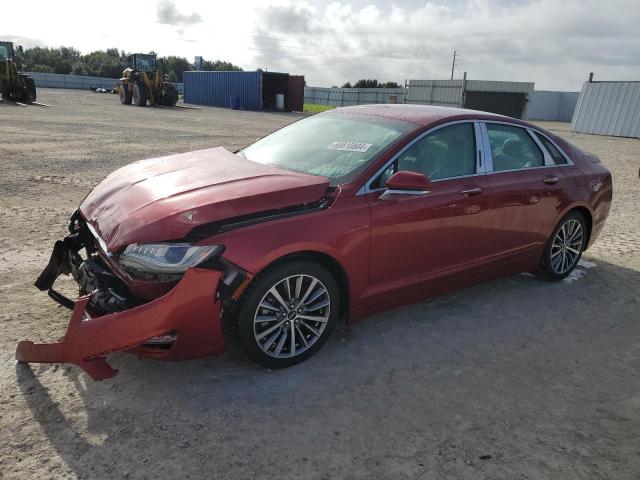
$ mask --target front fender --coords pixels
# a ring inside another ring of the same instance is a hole
[[[314,252],[323,254],[332,258],[340,265],[346,274],[349,284],[350,306],[353,307],[365,301],[368,284],[370,243],[370,208],[365,196],[349,196],[338,199],[328,208],[323,210],[262,223],[217,234],[206,240],[203,244],[220,244],[225,246],[224,258],[230,262],[255,275],[279,258],[302,252]]]

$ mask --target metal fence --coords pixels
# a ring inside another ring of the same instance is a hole
[[[59,74],[49,73],[33,72],[29,74],[33,77],[37,87],[74,89],[80,89],[87,90],[92,87],[99,88],[114,88],[119,79],[111,78]]]
[[[406,103],[419,104],[436,105],[454,107],[462,107],[464,104],[464,92],[469,91],[492,92],[519,93],[525,93],[530,100],[533,95],[534,89],[534,82],[519,82],[475,80],[458,79],[454,80],[408,80],[408,92]]]
[[[625,137],[640,138],[640,81],[630,82],[586,82],[581,91],[573,117],[570,129],[575,132]]]
[[[405,103],[407,92],[406,88],[336,88],[304,87],[304,102],[307,103],[324,105],[340,107],[345,106],[368,104]]]
[[[463,80],[409,80],[408,85],[408,93],[406,103],[413,104],[420,104],[435,105],[453,107],[461,107],[463,95]]]
[[[395,103],[422,104],[455,107],[463,107],[465,91],[523,93],[527,95],[528,102],[525,108],[525,118],[530,120],[559,121],[567,122],[571,121],[579,96],[577,92],[534,91],[534,82],[510,82],[455,79],[457,80],[408,80],[407,88],[391,89],[369,89],[304,87],[304,102],[338,107],[343,106],[380,103]]]
[[[111,78],[74,75],[70,75],[36,72],[29,73],[33,78],[37,88],[54,88],[75,89],[88,90],[92,87],[110,89],[115,87],[119,79]],[[180,94],[183,94],[183,83],[173,83]]]
[[[551,121],[571,122],[579,96],[579,92],[539,91],[535,90],[527,108],[527,120]]]

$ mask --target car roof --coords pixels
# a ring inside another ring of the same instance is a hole
[[[386,104],[372,104],[338,108],[329,112],[344,113],[353,113],[383,117],[387,118],[412,122],[424,126],[429,126],[450,121],[476,119],[498,121],[530,126],[529,124],[517,119],[497,114],[468,109],[430,105]]]

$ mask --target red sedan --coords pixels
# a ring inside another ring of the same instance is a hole
[[[74,311],[64,340],[51,344],[19,343],[16,356],[22,362],[67,362],[79,365],[97,380],[116,374],[104,359],[109,352],[124,351],[160,359],[183,359],[221,353],[224,349],[223,332],[234,332],[247,354],[259,364],[275,369],[299,363],[318,351],[339,319],[351,324],[373,313],[497,277],[522,272],[537,272],[545,279],[558,280],[568,276],[604,226],[612,198],[611,175],[595,156],[582,151],[544,129],[519,120],[481,112],[430,106],[375,105],[339,109],[300,120],[235,153],[218,148],[135,162],[112,173],[87,196],[70,219],[69,236],[56,243],[50,261],[35,286]],[[59,274],[71,274],[79,285],[80,297],[74,302],[52,288]]]

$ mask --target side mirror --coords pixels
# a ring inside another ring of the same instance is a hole
[[[391,176],[387,181],[385,185],[387,189],[379,198],[383,200],[391,199],[395,196],[406,195],[425,195],[430,193],[432,189],[432,184],[428,177],[420,173],[412,171],[400,171]]]
[[[19,53],[23,53],[23,48],[21,44],[19,47],[18,45],[18,49]]]

